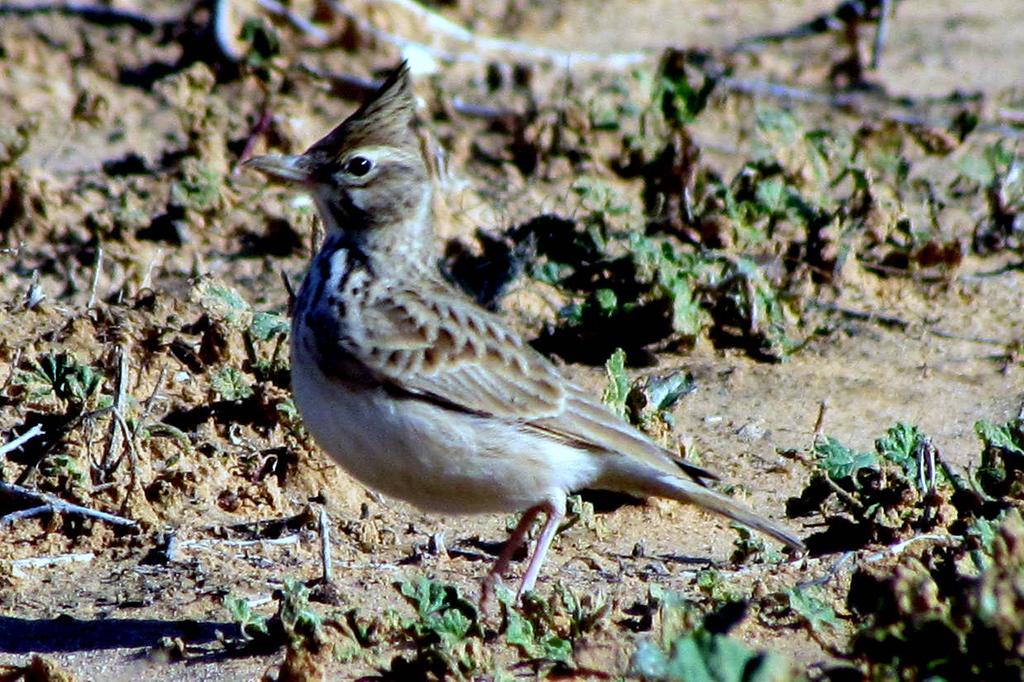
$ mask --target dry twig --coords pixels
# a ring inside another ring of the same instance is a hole
[[[16,450],[35,437],[45,434],[41,425],[37,424],[25,432],[17,437],[0,447],[0,459],[4,458],[7,454]]]
[[[0,3],[0,15],[27,16],[35,14],[60,14],[68,16],[78,16],[92,22],[107,26],[125,24],[138,31],[149,32],[169,28],[181,22],[180,17],[155,17],[139,12],[96,4],[76,2],[41,2],[37,3]]]
[[[69,514],[98,519],[118,526],[136,528],[138,525],[136,521],[112,514],[67,502],[53,495],[14,484],[0,481],[0,493],[24,502],[28,502],[37,505],[30,510],[41,513],[46,510],[54,513]],[[29,510],[20,510],[0,517],[0,528],[22,517],[21,513]]]
[[[447,51],[384,31],[373,24],[358,12],[338,0],[331,0],[329,4],[333,10],[348,18],[361,30],[376,39],[404,50],[416,50],[433,58],[449,62],[483,62],[488,54],[524,61],[556,64],[566,66],[574,64],[594,63],[608,69],[621,70],[656,59],[658,51],[649,50],[604,54],[588,52],[561,50],[532,45],[513,40],[480,36],[433,11],[412,0],[371,0],[366,4],[378,6],[390,5],[404,11],[421,23],[421,34],[439,36],[465,46],[464,50],[457,52]]]
[[[320,538],[320,555],[322,566],[322,583],[329,584],[333,582],[333,577],[330,541],[330,524],[328,515],[325,508],[321,505],[319,509],[318,518],[318,526]]]
[[[90,286],[90,291],[86,306],[86,310],[93,308],[96,298],[96,292],[102,270],[102,266],[104,253],[102,247],[97,246],[93,269],[93,275]]]
[[[53,556],[37,557],[32,557],[12,560],[10,563],[11,574],[16,577],[24,577],[27,575],[24,569],[37,568],[42,568],[71,563],[89,563],[93,561],[95,557],[94,553],[90,552],[76,553]]]

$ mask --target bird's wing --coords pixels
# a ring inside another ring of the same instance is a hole
[[[362,338],[352,339],[346,350],[356,356],[372,373],[396,391],[428,399],[451,408],[515,421],[534,431],[594,452],[632,457],[666,473],[678,475],[681,469],[697,482],[718,476],[679,459],[608,410],[601,402],[564,378],[551,362],[530,347],[500,319],[458,295],[440,288],[421,291],[390,291],[360,307]]]
[[[548,361],[529,347],[497,317],[440,287],[424,290],[390,290],[368,300],[358,309],[359,323],[350,326],[361,331],[347,339],[344,350],[356,357],[380,380],[394,390],[433,400],[456,409],[520,421],[554,416],[563,411],[567,393],[565,380]]]

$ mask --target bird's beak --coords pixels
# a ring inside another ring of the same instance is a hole
[[[304,184],[309,182],[311,178],[305,157],[301,155],[267,155],[254,157],[241,164],[245,167],[257,170],[271,177],[290,183],[297,183]]]

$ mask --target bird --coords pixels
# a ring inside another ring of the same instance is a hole
[[[404,500],[424,511],[443,514],[522,513],[519,521],[482,584],[481,603],[491,595],[540,516],[546,517],[516,592],[518,598],[533,590],[549,547],[566,512],[567,496],[581,489],[618,491],[644,497],[657,496],[694,504],[767,534],[798,551],[804,548],[799,536],[707,486],[717,475],[685,461],[626,422],[524,340],[499,314],[484,309],[447,281],[440,269],[433,207],[436,184],[416,127],[416,103],[407,66],[403,61],[361,107],[302,154],[255,156],[244,165],[312,195],[326,233],[294,300],[290,339],[292,392],[299,413],[317,445],[359,482],[384,495]]]

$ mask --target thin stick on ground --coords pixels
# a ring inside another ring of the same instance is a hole
[[[325,508],[321,505],[319,509],[318,518],[318,527],[320,538],[320,555],[322,566],[322,580],[323,584],[329,584],[333,583],[332,559],[331,555],[330,538],[330,524],[328,515]]]
[[[755,97],[761,96],[784,101],[823,106],[861,116],[912,127],[929,128],[948,128],[951,122],[931,118],[906,112],[881,110],[879,106],[866,106],[872,99],[880,104],[897,105],[896,100],[862,92],[825,93],[784,84],[758,80],[729,77],[719,77],[717,86],[730,92]],[[1024,130],[1010,126],[981,121],[975,130],[1014,139],[1024,139]]]
[[[29,16],[35,14],[60,14],[68,16],[78,16],[88,21],[109,26],[124,24],[142,32],[150,32],[168,28],[181,22],[181,17],[157,17],[130,10],[114,8],[98,4],[74,2],[42,2],[26,4],[6,3],[0,4],[0,15]]]
[[[299,544],[301,537],[298,533],[275,538],[263,538],[250,540],[219,538],[212,538],[188,541],[178,543],[177,548],[183,550],[195,548],[210,549],[216,546],[241,547],[266,546]]]
[[[307,19],[276,0],[256,0],[257,4],[270,15],[283,19],[308,37],[314,47],[321,47],[327,45],[331,38],[330,34]]]
[[[350,19],[363,31],[377,39],[404,50],[411,48],[437,59],[452,62],[484,62],[487,54],[496,54],[519,60],[566,65],[571,64],[594,63],[609,69],[623,70],[656,59],[657,51],[649,50],[604,54],[574,51],[568,51],[528,44],[513,40],[480,36],[435,12],[412,0],[373,0],[370,5],[391,5],[407,13],[421,23],[419,34],[441,36],[449,40],[465,45],[466,49],[459,52],[446,51],[384,31],[365,18],[361,13],[350,8],[347,3],[333,0],[329,4],[334,11]]]
[[[812,447],[820,438],[823,434],[824,428],[824,423],[829,406],[827,399],[824,399],[819,402],[819,408],[812,436]]]
[[[37,510],[43,507],[56,513],[76,515],[101,520],[118,526],[135,528],[139,526],[136,521],[123,517],[67,502],[53,495],[21,486],[16,484],[0,481],[0,493],[24,502],[32,503],[37,506],[32,509]],[[20,510],[0,517],[0,527],[7,525],[9,517],[14,517],[11,522],[18,519],[18,515],[24,510]]]
[[[879,15],[872,50],[872,56],[870,66],[872,70],[878,70],[881,64],[882,54],[888,34],[889,22],[894,10],[893,0],[880,0]]]
[[[86,309],[91,309],[95,305],[96,295],[96,291],[98,287],[100,276],[102,272],[102,266],[104,253],[102,247],[97,246],[93,269],[93,275],[90,286],[90,293],[86,305]]]
[[[0,459],[3,459],[7,454],[16,450],[21,447],[29,441],[36,437],[44,434],[44,430],[40,424],[36,424],[26,432],[17,437],[0,447]]]
[[[91,563],[95,558],[95,554],[91,552],[76,553],[53,556],[33,557],[12,560],[10,563],[11,570],[11,574],[16,577],[26,577],[25,569],[36,568],[43,568],[71,563]]]
[[[99,467],[105,477],[110,475],[119,465],[123,458],[122,453],[124,446],[124,435],[115,419],[111,419],[110,430],[107,450]],[[123,345],[117,347],[117,374],[115,380],[115,393],[113,403],[113,410],[115,414],[123,413],[127,400],[128,378],[127,354]]]
[[[829,476],[827,472],[821,472],[826,483],[842,500],[856,509],[863,509],[863,504],[852,495],[841,487]],[[816,445],[824,429],[824,423],[828,408],[827,401],[824,400],[819,403],[819,408],[814,429],[810,450],[813,457]],[[808,467],[813,467],[813,462],[802,460]]]
[[[843,1],[831,10],[820,14],[789,29],[759,34],[742,39],[726,50],[731,53],[757,51],[770,44],[776,44],[813,37],[842,30],[854,22],[867,22],[876,20],[888,13],[892,0],[870,0],[865,2],[855,3]]]

